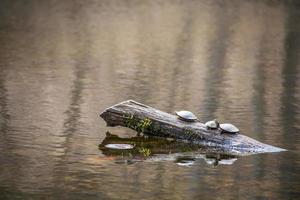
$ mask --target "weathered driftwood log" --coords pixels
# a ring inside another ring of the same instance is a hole
[[[171,138],[174,138],[178,140],[182,140],[194,143],[204,147],[209,147],[226,153],[238,155],[244,155],[257,153],[278,152],[286,150],[262,143],[241,134],[220,134],[220,130],[208,130],[204,124],[200,122],[186,122],[178,119],[176,115],[173,115],[139,103],[132,100],[128,100],[115,105],[104,110],[100,115],[106,122],[108,126],[124,126],[149,135]]]

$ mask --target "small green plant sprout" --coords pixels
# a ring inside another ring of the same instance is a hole
[[[138,152],[144,156],[145,157],[147,157],[151,155],[151,150],[149,148],[141,147],[139,149],[138,147]]]
[[[145,118],[139,122],[138,125],[138,130],[141,132],[145,132],[146,129],[150,128],[150,127],[152,123],[152,122],[149,118]]]
[[[152,122],[149,118],[145,118],[141,120],[140,120],[133,116],[135,115],[132,115],[128,116],[125,122],[126,127],[136,130],[139,133],[141,133],[150,128],[150,127],[152,123]]]

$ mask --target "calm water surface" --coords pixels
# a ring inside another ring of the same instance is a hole
[[[134,1],[19,1],[1,0],[0,8],[0,199],[193,199],[298,199],[300,194],[300,6],[298,1],[158,1]],[[168,112],[181,109],[192,110],[201,120],[218,119],[236,124],[245,134],[262,142],[288,149],[290,151],[280,153],[255,155],[240,158],[231,165],[209,165],[203,158],[195,159],[191,166],[178,165],[173,159],[151,159],[134,163],[115,161],[116,157],[107,155],[97,147],[106,138],[106,131],[124,138],[134,137],[136,133],[124,128],[107,128],[98,115],[104,108],[127,99],[133,99]]]

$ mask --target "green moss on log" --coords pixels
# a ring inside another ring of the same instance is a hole
[[[126,117],[126,119],[125,123],[126,127],[136,130],[139,133],[144,133],[146,131],[151,131],[151,128],[152,122],[149,118],[145,118],[141,120],[137,118],[133,115],[129,115],[131,116]]]

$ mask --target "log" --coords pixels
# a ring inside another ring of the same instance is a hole
[[[170,138],[199,145],[213,150],[232,155],[246,155],[260,153],[276,152],[287,151],[284,149],[265,144],[246,136],[242,134],[235,134],[221,133],[220,130],[215,130],[207,129],[205,125],[199,121],[193,122],[186,122],[181,120],[175,115],[164,112],[132,100],[125,101],[105,109],[100,115],[106,122],[108,126],[114,127],[115,126],[121,126],[130,128],[144,134],[149,135]]]

